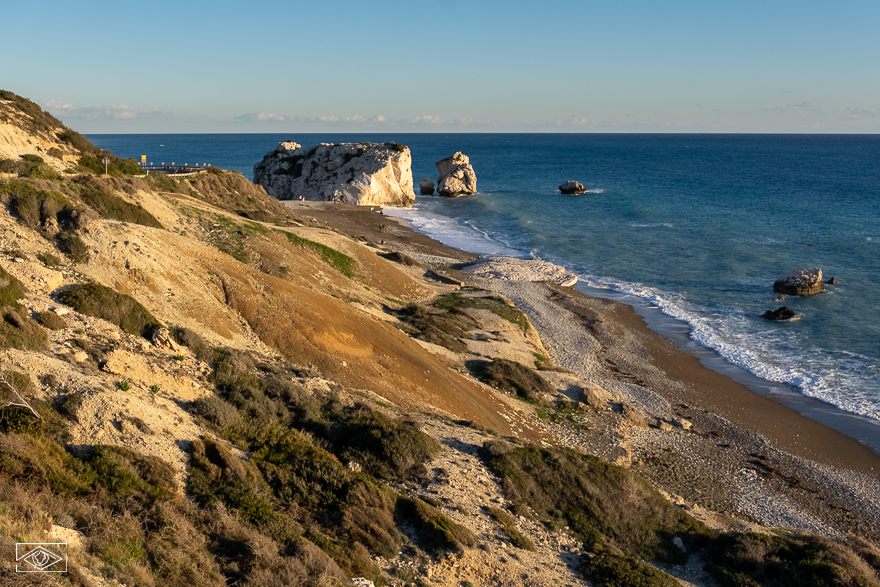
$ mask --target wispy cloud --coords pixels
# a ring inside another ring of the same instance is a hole
[[[97,106],[81,107],[68,103],[64,103],[53,100],[49,100],[38,103],[41,107],[55,116],[64,119],[91,120],[127,120],[163,117],[170,117],[169,112],[161,110],[137,108],[124,105],[108,106]]]
[[[445,118],[429,114],[413,116],[408,118],[392,118],[382,114],[367,116],[359,114],[347,115],[328,114],[313,116],[291,116],[272,113],[247,113],[234,117],[235,122],[252,123],[269,123],[286,122],[310,125],[355,126],[381,126],[385,127],[412,126],[426,126],[437,127],[442,126],[459,127],[475,124],[475,120],[467,118]]]
[[[274,113],[260,112],[258,113],[246,113],[235,117],[234,120],[238,122],[251,123],[274,122],[281,122],[289,119],[290,118]]]
[[[876,109],[860,109],[848,107],[844,110],[846,114],[844,119],[853,119],[874,118],[880,116],[880,112]]]
[[[791,104],[791,103],[780,106],[769,108],[763,109],[766,111],[790,111],[803,110],[807,109],[816,111],[820,109],[820,106],[814,103],[805,101],[798,104]]]

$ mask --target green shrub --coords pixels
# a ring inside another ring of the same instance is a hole
[[[140,303],[130,296],[122,294],[108,287],[94,283],[89,284],[75,285],[60,293],[59,300],[63,303],[70,306],[80,313],[106,320],[118,326],[127,333],[142,336],[148,339],[162,326]]]
[[[310,249],[317,253],[323,261],[347,277],[351,278],[354,277],[354,268],[356,265],[355,259],[325,245],[303,238],[288,232],[283,232],[291,244]]]
[[[720,536],[712,542],[708,552],[709,569],[721,587],[735,587],[757,585],[772,587],[820,587],[831,586],[852,587],[876,584],[878,578],[876,572],[864,559],[847,547],[822,536],[796,533],[773,536],[754,533],[733,533]]]
[[[157,228],[162,228],[161,224],[154,216],[144,209],[121,198],[103,189],[85,189],[79,197],[102,217]]]
[[[605,587],[678,587],[679,582],[669,575],[632,557],[601,553],[590,559],[581,566],[581,571],[589,576],[593,583]]]
[[[29,163],[20,159],[0,159],[0,173],[6,173],[18,176],[24,173],[29,169],[30,165]]]
[[[441,447],[433,438],[415,428],[414,424],[394,422],[385,416],[362,405],[342,410],[329,416],[330,422],[325,429],[324,435],[331,442],[334,452],[344,460],[357,462],[370,474],[383,479],[398,479],[424,474],[424,463],[440,453]]]
[[[170,498],[176,490],[176,483],[172,467],[158,457],[147,457],[129,449],[115,446],[95,446],[83,456],[82,460],[87,466],[81,473],[81,477],[94,488],[99,486],[113,496],[124,497],[134,495],[141,499],[153,500]]]
[[[408,266],[415,267],[423,267],[420,263],[414,259],[400,252],[395,251],[390,253],[383,253],[379,255],[388,260],[401,264]]]
[[[190,406],[190,411],[197,416],[201,417],[209,423],[221,429],[239,424],[241,420],[238,410],[231,404],[219,397],[212,395],[195,400]]]
[[[531,369],[513,361],[505,359],[496,359],[484,364],[477,369],[482,380],[492,386],[507,392],[512,393],[524,400],[532,402],[540,402],[542,395],[555,393],[555,388]]]
[[[410,304],[395,313],[403,324],[404,331],[421,340],[442,346],[454,352],[463,353],[468,352],[468,348],[462,339],[472,339],[468,331],[478,327],[478,322],[471,316],[457,308],[452,308],[442,312],[431,311],[426,307],[415,304]]]
[[[29,317],[26,310],[12,306],[6,306],[1,309],[3,319],[0,323],[0,347],[10,347],[25,350],[38,350],[44,347],[48,340],[48,334],[39,324]]]
[[[520,327],[524,332],[528,330],[528,319],[521,311],[498,296],[466,297],[456,291],[441,298],[433,303],[434,307],[442,309],[461,308],[471,308],[488,310],[494,313],[500,317]]]
[[[81,263],[87,261],[89,257],[88,252],[88,247],[81,238],[72,232],[62,231],[58,236],[55,245],[73,261]]]
[[[26,292],[22,283],[0,266],[0,307],[12,306],[17,308],[21,307],[18,301],[26,296]]]
[[[213,362],[215,357],[213,352],[203,338],[199,334],[194,331],[184,327],[177,326],[170,328],[170,334],[177,344],[186,345],[200,361]]]
[[[487,464],[501,478],[505,493],[512,502],[530,507],[540,519],[552,525],[567,527],[596,551],[679,564],[687,556],[671,541],[678,534],[689,548],[706,543],[710,532],[704,525],[673,506],[643,480],[628,470],[603,461],[595,457],[582,455],[570,450],[517,447],[501,454],[486,453]]]
[[[397,500],[397,515],[411,524],[417,533],[417,541],[423,548],[434,551],[443,550],[461,551],[466,547],[472,547],[476,545],[476,539],[470,530],[456,523],[432,506],[419,499],[413,499],[402,497]]]
[[[110,153],[104,153],[111,160],[106,169],[108,175],[115,177],[146,175],[144,171],[136,159],[130,158],[124,160]],[[102,160],[102,156],[86,154],[81,157],[79,163],[79,170],[85,172],[101,175],[105,174],[105,166]]]
[[[58,267],[62,265],[62,261],[60,258],[48,253],[41,253],[36,256],[46,267],[53,268]]]
[[[514,545],[524,550],[535,551],[535,547],[531,540],[520,532],[516,526],[516,522],[512,515],[498,507],[490,506],[488,509],[490,516],[499,523],[505,533]]]
[[[51,330],[60,330],[68,328],[68,324],[62,317],[55,313],[50,311],[45,311],[37,313],[37,321],[43,326]]]

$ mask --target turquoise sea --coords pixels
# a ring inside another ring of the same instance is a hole
[[[710,135],[509,134],[265,135],[89,135],[92,142],[125,158],[146,155],[151,163],[208,163],[252,175],[252,166],[281,140],[292,139],[306,146],[321,142],[363,141],[404,143],[412,148],[414,182],[426,177],[437,180],[433,163],[459,150],[469,156],[478,178],[479,194],[455,199],[419,196],[413,209],[388,211],[408,219],[415,228],[451,245],[481,253],[533,257],[560,263],[579,275],[590,292],[623,298],[680,326],[689,342],[762,379],[769,393],[814,398],[858,416],[859,436],[877,450],[880,445],[880,135]],[[817,266],[840,282],[821,295],[773,302],[772,283],[780,275],[796,268]],[[772,323],[761,319],[762,312],[785,305],[802,315],[799,321]],[[562,196],[556,186],[569,179],[581,181],[591,190],[582,196]]]

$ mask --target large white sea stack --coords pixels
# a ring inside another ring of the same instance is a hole
[[[334,201],[357,205],[410,207],[414,202],[411,153],[408,147],[395,143],[372,144],[367,142],[361,143],[319,144],[306,149],[294,141],[283,141],[254,166],[254,183],[262,185],[271,196],[281,200],[298,199],[317,201]]]

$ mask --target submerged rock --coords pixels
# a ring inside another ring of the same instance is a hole
[[[433,181],[429,178],[426,177],[419,181],[420,194],[425,195],[433,195],[435,190]]]
[[[573,195],[582,194],[586,192],[586,187],[579,182],[575,181],[567,181],[558,187],[560,192],[567,195]]]
[[[254,166],[254,183],[262,185],[271,196],[282,200],[302,198],[306,200],[333,201],[359,205],[398,206],[411,207],[415,200],[411,167],[412,163],[411,153],[408,147],[395,143],[374,144],[366,142],[362,143],[318,144],[307,150],[294,141],[283,141]]]
[[[838,282],[835,277],[832,277],[825,282],[825,283],[829,285],[837,285]]]
[[[456,196],[474,194],[477,190],[477,179],[468,157],[460,152],[456,152],[454,155],[435,163],[438,173],[437,191],[442,196]]]
[[[785,294],[797,296],[811,295],[820,293],[825,290],[822,280],[822,270],[819,268],[801,268],[793,271],[778,278],[775,282],[773,286],[774,291]]]
[[[773,321],[777,321],[794,320],[799,319],[799,316],[793,311],[786,307],[780,307],[778,310],[772,311],[768,310],[761,316],[765,319]]]

